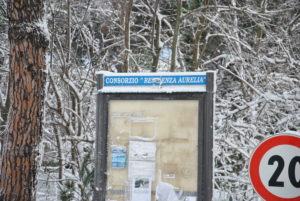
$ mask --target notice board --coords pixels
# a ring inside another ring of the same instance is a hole
[[[212,181],[213,115],[215,84],[215,72],[193,73],[130,74],[120,74],[101,72],[98,75],[97,114],[97,132],[95,160],[96,160],[95,186],[94,201],[101,201],[205,201],[211,200],[212,194]]]

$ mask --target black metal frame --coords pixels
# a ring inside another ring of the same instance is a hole
[[[106,193],[106,187],[107,177],[106,173],[107,167],[107,145],[108,123],[108,113],[109,115],[108,107],[109,101],[114,100],[199,100],[198,135],[198,190],[197,201],[209,201],[212,199],[213,179],[213,133],[214,99],[214,73],[207,72],[207,77],[206,92],[183,92],[166,94],[168,93],[97,93],[97,115],[96,120],[97,122],[95,164],[96,162],[94,201],[105,201]],[[98,89],[102,89],[103,78],[103,74],[98,74]]]

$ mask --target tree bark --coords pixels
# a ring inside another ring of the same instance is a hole
[[[67,12],[68,16],[67,21],[68,24],[67,29],[67,57],[66,64],[67,62],[66,72],[68,72],[69,67],[70,69],[71,57],[72,41],[71,30],[72,32],[71,28],[72,24],[71,26],[71,0],[68,0],[67,3]]]
[[[178,42],[180,27],[181,20],[182,4],[182,0],[177,0],[177,11],[176,22],[174,32],[172,44],[172,48],[171,63],[170,71],[173,72],[176,70],[177,54],[177,50]]]
[[[206,29],[206,20],[204,16],[203,15],[206,15],[207,11],[207,8],[204,8],[202,17],[201,15],[199,18],[199,20],[200,24],[196,31],[193,47],[192,65],[190,69],[188,70],[193,71],[194,71],[198,69],[200,60],[201,60],[202,54],[205,48],[205,45],[200,45],[201,41],[202,35],[206,34],[204,33]],[[209,0],[204,0],[203,2],[203,6],[205,6],[205,7],[209,5]]]
[[[159,15],[159,8],[160,0],[155,0],[154,8],[152,8],[148,0],[143,0],[143,1],[149,9],[153,16],[152,20],[153,22],[151,34],[151,47],[153,59],[152,62],[151,72],[157,72],[158,67],[159,63],[161,48],[161,37],[160,39],[161,31],[161,18]]]
[[[155,6],[153,16],[153,25],[154,23],[153,32],[154,30],[153,36],[153,40],[152,44],[154,53],[152,65],[152,67],[151,71],[153,72],[157,72],[158,67],[159,63],[159,61],[161,49],[162,48],[160,43],[161,43],[160,35],[161,33],[161,20],[159,16],[158,15],[158,10],[160,2],[160,0],[156,0],[155,2]]]
[[[0,183],[0,201],[28,201],[35,200],[36,170],[36,166],[37,146],[40,140],[42,129],[42,112],[44,96],[45,74],[46,67],[45,62],[45,52],[48,45],[48,41],[42,29],[37,23],[42,19],[43,13],[43,2],[39,0],[8,0],[7,4],[8,8],[9,28],[10,62],[10,104],[8,131],[4,139]]]
[[[122,71],[123,72],[128,72],[130,63],[130,43],[130,18],[133,5],[133,0],[130,0],[126,1],[126,6],[125,21],[124,36],[125,34],[124,41],[124,49],[125,47],[124,53],[125,51],[124,65]]]

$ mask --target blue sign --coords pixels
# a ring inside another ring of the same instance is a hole
[[[104,86],[143,86],[160,85],[164,86],[165,85],[205,85],[206,83],[206,75],[173,75],[171,76],[168,75],[164,76],[104,76]]]
[[[112,168],[126,168],[126,148],[122,147],[113,146],[112,149]]]

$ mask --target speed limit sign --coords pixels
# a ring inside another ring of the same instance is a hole
[[[273,137],[269,138],[261,143],[256,149],[252,155],[250,160],[249,171],[250,177],[252,184],[256,191],[264,200],[269,201],[300,201],[300,136],[284,134],[282,135],[277,135]]]

